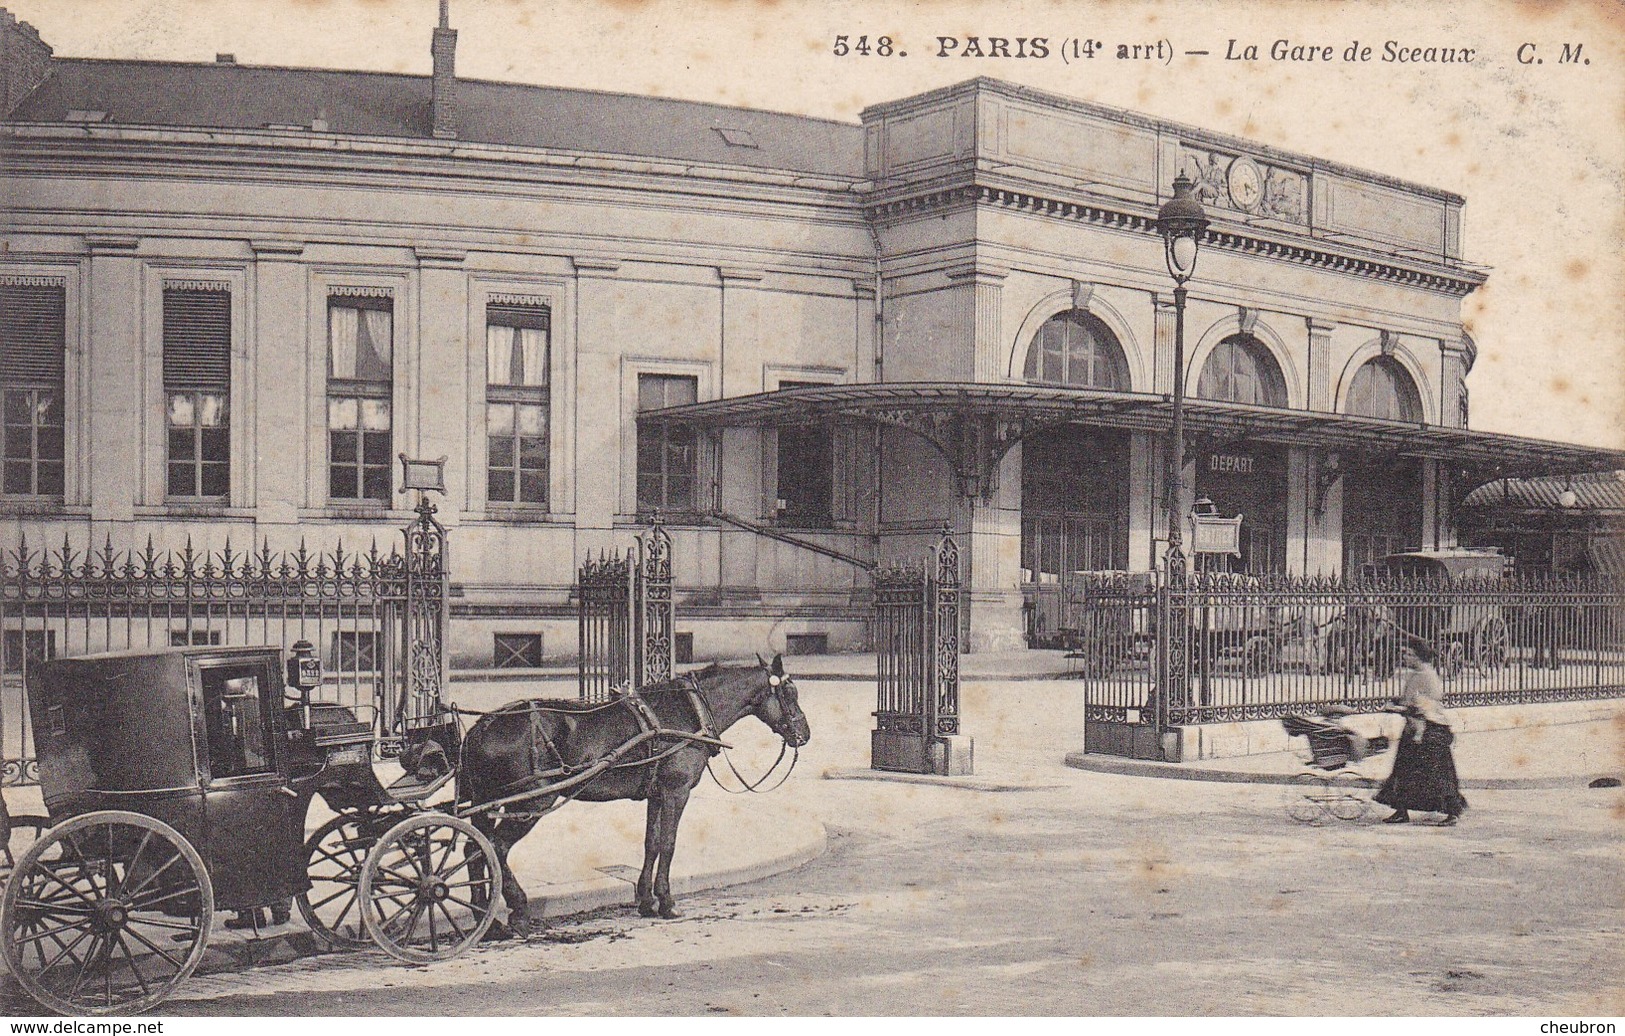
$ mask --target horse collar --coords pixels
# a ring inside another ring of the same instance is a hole
[[[696,678],[690,673],[683,676],[682,681],[690,699],[702,735],[713,740],[720,740],[715,728],[712,711]],[[711,751],[714,755],[717,749],[713,747]]]

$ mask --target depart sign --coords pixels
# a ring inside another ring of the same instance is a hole
[[[1207,469],[1210,473],[1233,475],[1251,475],[1255,473],[1255,459],[1252,455],[1240,454],[1210,453],[1208,457]]]

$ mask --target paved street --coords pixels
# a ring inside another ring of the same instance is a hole
[[[786,787],[748,803],[754,810],[818,816],[828,828],[829,850],[805,867],[751,884],[684,897],[679,921],[648,921],[622,907],[561,919],[529,944],[493,944],[447,964],[409,970],[373,953],[320,955],[245,971],[195,975],[165,1014],[536,1014],[587,1015],[1057,1014],[1616,1015],[1625,1010],[1625,855],[1619,851],[1625,800],[1618,788],[1470,792],[1471,809],[1458,829],[1374,822],[1301,827],[1284,816],[1280,786],[1175,781],[1068,770],[1059,761],[1076,743],[1075,684],[1040,682],[966,686],[966,725],[978,738],[978,773],[1030,784],[1030,790],[990,792],[884,782],[822,779],[825,770],[864,763],[871,700],[859,684],[803,683],[814,739]],[[741,737],[742,768],[772,761],[767,740]],[[545,852],[548,820],[518,851]]]

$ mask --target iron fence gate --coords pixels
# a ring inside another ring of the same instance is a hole
[[[372,719],[386,749],[406,726],[433,715],[446,679],[444,644],[448,602],[446,536],[431,504],[422,502],[418,518],[404,530],[405,550],[350,552],[340,543],[327,553],[311,553],[302,542],[296,550],[277,552],[266,541],[257,552],[235,551],[229,541],[221,551],[171,550],[115,550],[109,537],[99,549],[76,549],[68,539],[54,549],[34,549],[23,537],[15,549],[0,552],[0,746],[5,784],[38,783],[25,687],[30,667],[45,659],[107,651],[186,646],[273,645],[285,648],[299,640],[311,641],[324,660],[325,678],[313,697],[343,704]]]
[[[1437,650],[1448,706],[1475,706],[1613,697],[1625,694],[1625,584],[1603,576],[1448,580],[1404,576],[1337,579],[1196,573],[1174,587],[1151,572],[1079,579],[1069,608],[1067,641],[1074,670],[1085,682],[1086,720],[1162,727],[1271,718],[1337,704],[1372,710],[1399,694],[1399,646],[1423,641]]]
[[[945,535],[921,561],[883,567],[873,573],[874,614],[872,631],[877,660],[877,693],[876,728],[872,736],[872,768],[920,773],[970,773],[971,763],[968,739],[955,753],[954,744],[960,733],[960,594],[959,549],[952,537]]]
[[[674,610],[670,536],[658,523],[636,538],[636,544],[622,553],[611,553],[587,558],[580,567],[575,592],[578,614],[579,638],[578,673],[580,698],[591,701],[607,701],[618,691],[631,691],[673,677]]]

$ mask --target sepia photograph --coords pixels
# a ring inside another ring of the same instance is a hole
[[[50,1032],[192,1032],[200,1018],[426,1031],[430,1018],[765,1018],[1096,1019],[1112,1030],[1185,1028],[1195,1019],[1406,1020],[1412,1031],[1500,1018],[1541,1033],[1613,1034],[1625,1007],[1625,11],[1617,1],[1009,0],[0,0],[0,1013]],[[136,1028],[49,1028],[109,1014]]]

